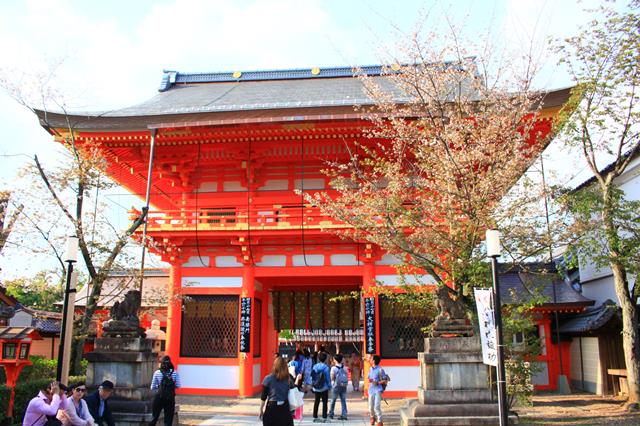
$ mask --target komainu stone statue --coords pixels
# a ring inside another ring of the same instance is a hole
[[[436,320],[441,319],[466,319],[466,315],[464,307],[462,303],[459,299],[455,300],[451,298],[448,290],[445,285],[439,285],[436,291],[437,303],[439,310],[439,314],[436,318]]]
[[[431,334],[433,337],[446,336],[473,336],[473,327],[469,324],[464,305],[461,299],[453,299],[445,285],[439,285],[436,291],[436,302],[439,312],[434,321]]]
[[[125,294],[123,302],[115,302],[110,311],[111,319],[105,322],[103,328],[105,336],[112,337],[124,336],[137,337],[142,337],[144,332],[139,323],[138,313],[141,303],[141,293],[137,290],[131,290]]]

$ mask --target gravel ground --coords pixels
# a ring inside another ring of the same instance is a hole
[[[624,407],[624,399],[616,397],[603,397],[590,394],[576,394],[567,396],[551,395],[540,395],[534,397],[533,406],[516,408],[520,418],[520,425],[557,425],[578,426],[589,425],[636,426],[640,426],[640,413],[627,413]]]

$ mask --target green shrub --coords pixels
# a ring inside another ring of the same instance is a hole
[[[9,400],[11,391],[11,389],[5,385],[0,385],[0,421],[4,421],[7,417],[7,413]]]
[[[18,382],[28,382],[48,377],[56,377],[57,360],[48,359],[41,356],[30,356],[30,360],[32,365],[24,367],[19,376]]]

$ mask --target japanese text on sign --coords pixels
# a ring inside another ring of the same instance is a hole
[[[478,314],[479,326],[483,358],[483,363],[488,365],[497,366],[496,328],[495,327],[494,314],[492,302],[492,291],[489,289],[474,288],[475,297]]]
[[[365,316],[365,326],[366,348],[366,354],[376,354],[376,332],[375,309],[375,298],[364,298]]]
[[[240,352],[246,353],[250,352],[251,324],[251,297],[241,297],[240,314]]]

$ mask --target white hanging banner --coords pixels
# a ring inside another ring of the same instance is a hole
[[[474,288],[475,299],[478,313],[479,326],[483,358],[483,363],[488,365],[497,366],[496,326],[495,325],[492,298],[492,290],[483,288]]]

